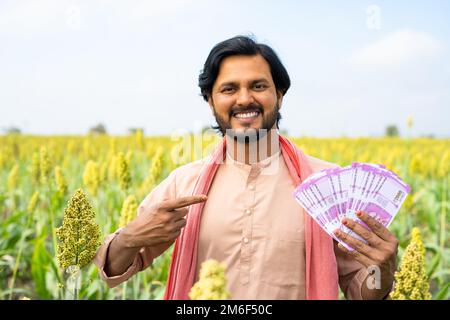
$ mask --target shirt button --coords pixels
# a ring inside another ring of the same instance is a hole
[[[243,240],[245,244],[246,242],[246,245],[249,241],[249,239],[245,237]]]
[[[254,190],[254,186],[253,185],[249,185],[249,189],[252,190]]]
[[[248,209],[246,210],[245,211],[246,214],[250,214],[251,212],[252,211]]]

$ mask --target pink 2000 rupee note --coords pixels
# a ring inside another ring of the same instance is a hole
[[[350,250],[354,249],[333,235],[335,230],[339,229],[353,237],[365,242],[363,238],[341,223],[343,218],[351,218],[367,228],[369,227],[357,217],[356,212],[361,210],[366,212],[385,226],[388,227],[398,212],[411,188],[397,175],[382,165],[369,163],[361,163],[355,162],[350,166],[327,169],[317,172],[306,179],[300,185],[295,188],[293,195],[297,201],[306,211],[330,236]]]

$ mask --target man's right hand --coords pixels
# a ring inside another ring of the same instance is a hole
[[[188,212],[188,206],[206,201],[207,195],[196,195],[163,201],[155,205],[149,207],[141,206],[138,209],[138,216],[126,226],[119,235],[121,243],[128,248],[139,248],[158,245],[164,243],[175,240],[180,234],[182,228],[186,225],[186,221],[185,217]]]

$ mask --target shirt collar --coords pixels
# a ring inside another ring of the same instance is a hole
[[[249,169],[254,168],[260,168],[262,169],[270,166],[274,161],[279,159],[281,153],[279,148],[278,151],[270,156],[258,162],[257,162],[251,164],[247,164],[244,162],[238,161],[234,159],[231,155],[227,149],[226,154],[226,159],[225,164],[231,164],[241,168],[245,168]]]

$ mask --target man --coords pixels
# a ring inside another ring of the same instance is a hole
[[[147,196],[139,207],[137,219],[108,237],[98,251],[95,260],[102,277],[112,288],[147,267],[176,241],[166,294],[167,299],[185,299],[190,288],[197,279],[201,262],[213,258],[225,264],[228,287],[232,299],[336,299],[338,282],[347,299],[385,299],[392,288],[398,242],[394,235],[366,213],[361,213],[359,218],[371,227],[371,231],[350,220],[344,220],[344,224],[367,240],[368,244],[337,232],[339,237],[355,249],[351,252],[337,244],[312,221],[295,200],[292,193],[296,185],[312,173],[336,165],[305,155],[277,132],[283,98],[290,85],[288,73],[272,49],[247,37],[238,36],[219,43],[210,52],[199,79],[201,92],[217,121],[217,128],[225,139],[208,160],[192,162],[175,170]],[[368,270],[378,271],[371,276]]]

